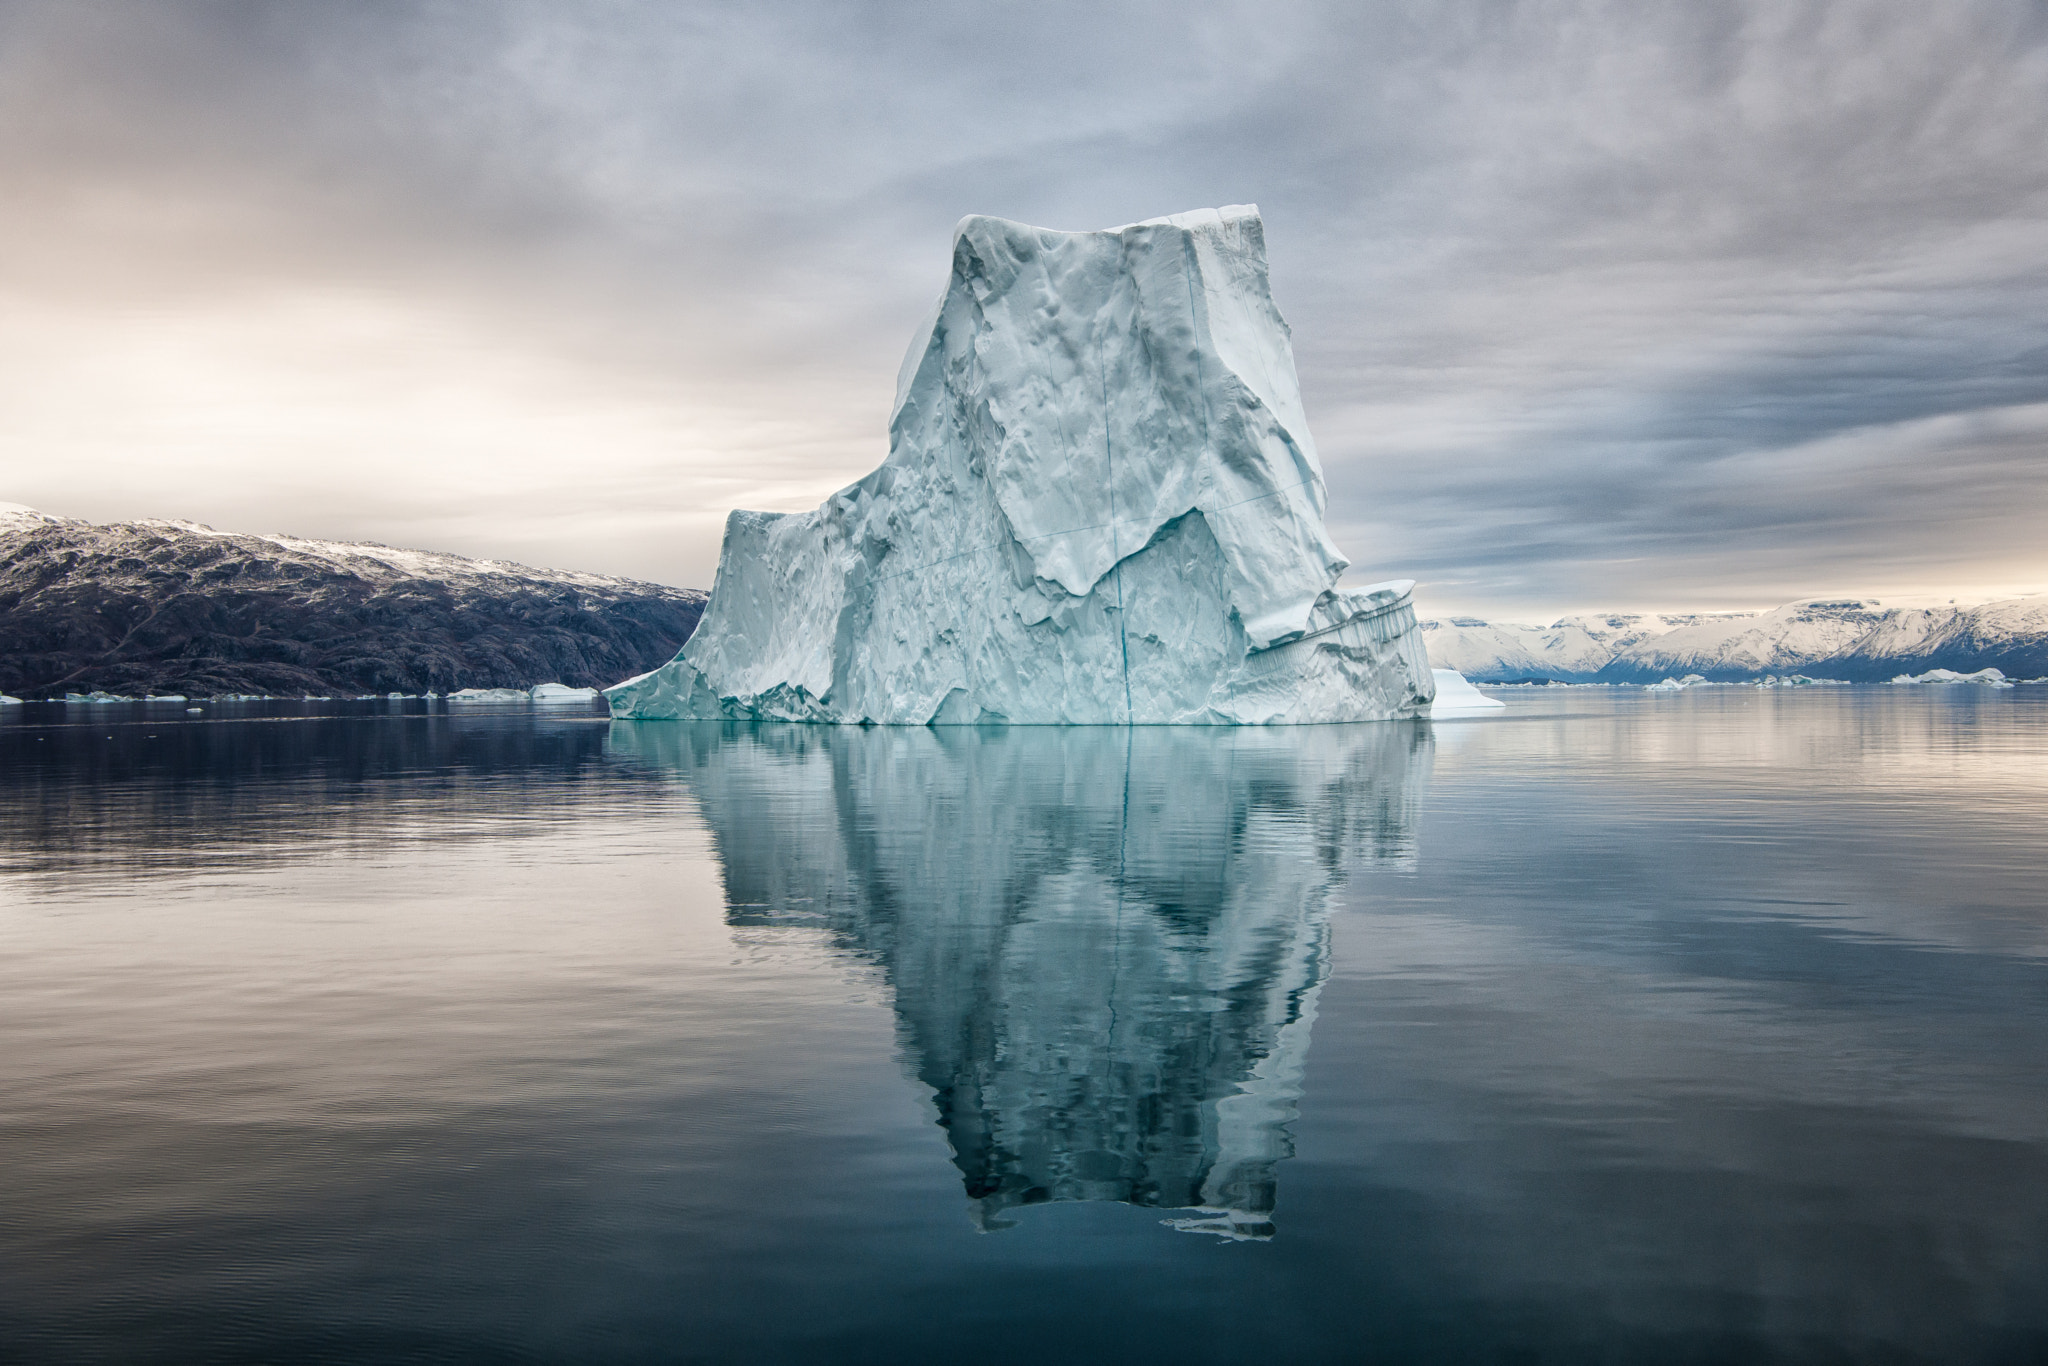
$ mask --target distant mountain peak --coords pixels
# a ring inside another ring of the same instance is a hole
[[[1458,617],[1422,623],[1432,663],[1484,682],[1537,677],[1568,681],[1647,682],[1688,674],[1727,681],[1793,672],[1854,681],[1943,667],[1965,673],[1992,666],[2018,678],[2048,674],[2048,600],[2032,596],[1959,607],[1885,607],[1875,598],[1816,597],[1761,612],[1580,614],[1540,627]]]
[[[0,529],[5,529],[12,524],[26,524],[57,523],[63,521],[26,505],[12,502],[0,501]]]

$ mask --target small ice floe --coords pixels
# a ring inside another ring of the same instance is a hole
[[[1458,671],[1447,669],[1432,669],[1436,687],[1436,696],[1428,714],[1434,719],[1487,716],[1506,707],[1504,703],[1481,693]]]
[[[23,699],[21,699],[3,694],[0,694],[0,706],[9,705],[24,705]]]
[[[533,702],[548,704],[583,704],[595,701],[598,696],[598,690],[594,688],[577,688],[554,682],[538,684],[530,690],[529,696]]]
[[[74,692],[67,692],[63,700],[67,705],[98,704],[132,702],[140,700],[131,696],[115,694],[96,690],[88,694],[82,694]]]
[[[448,701],[469,704],[482,704],[525,703],[531,700],[526,690],[511,688],[465,688],[447,694]]]
[[[1193,1207],[1194,1217],[1159,1220],[1162,1225],[1180,1232],[1213,1235],[1229,1241],[1269,1241],[1274,1237],[1275,1226],[1271,1215],[1252,1211],[1203,1207]]]
[[[1898,674],[1889,681],[1894,685],[1943,684],[1977,684],[1992,687],[2002,688],[2015,686],[1999,669],[1992,667],[1966,674],[1946,669],[1936,669],[1917,675]]]
[[[1693,686],[1704,684],[1708,681],[1702,676],[1695,674],[1689,674],[1677,679],[1668,677],[1657,683],[1646,686],[1645,691],[1671,692],[1680,691]]]
[[[1753,684],[1759,688],[1786,688],[1811,687],[1850,686],[1844,680],[1828,679],[1818,679],[1799,674],[1783,677],[1769,675]]]
[[[151,694],[145,697],[144,701],[152,703],[182,703],[188,700],[185,695],[174,694],[162,695]]]
[[[215,702],[250,702],[267,700],[264,694],[218,694],[204,700]],[[325,700],[323,699],[308,699],[312,700]]]
[[[189,716],[199,715],[203,715],[204,711],[203,707],[195,706],[188,706],[185,710],[185,714]]]

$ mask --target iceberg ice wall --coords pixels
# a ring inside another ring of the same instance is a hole
[[[806,514],[732,513],[712,598],[698,630],[674,662],[607,690],[615,716],[895,723],[1293,723],[1383,719],[1426,711],[1434,688],[1404,580],[1346,593],[1335,586],[1347,563],[1325,535],[1323,476],[1304,420],[1287,328],[1272,301],[1257,209],[1233,205],[1092,233],[1053,232],[986,216],[965,219],[956,232],[950,283],[903,363],[884,465]]]

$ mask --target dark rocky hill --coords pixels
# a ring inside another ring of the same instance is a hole
[[[155,520],[104,525],[54,518],[14,505],[0,505],[0,693],[31,699],[74,692],[304,695],[443,692],[466,687],[530,687],[543,681],[601,688],[672,659],[696,625],[707,594],[630,580],[378,546],[220,533],[198,524]]]

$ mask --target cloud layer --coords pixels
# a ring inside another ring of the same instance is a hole
[[[1465,3],[1122,5],[683,4],[625,0],[386,3],[15,0],[0,10],[0,494],[71,516],[183,515],[243,529],[369,538],[704,585],[728,507],[802,508],[879,461],[895,363],[944,271],[950,226],[967,211],[1080,229],[1220,202],[1259,202],[1332,492],[1331,522],[1362,578],[1415,574],[1431,607],[1527,616],[1586,606],[1748,606],[1816,592],[1991,594],[2048,587],[2048,160],[2048,11],[2028,3]]]

